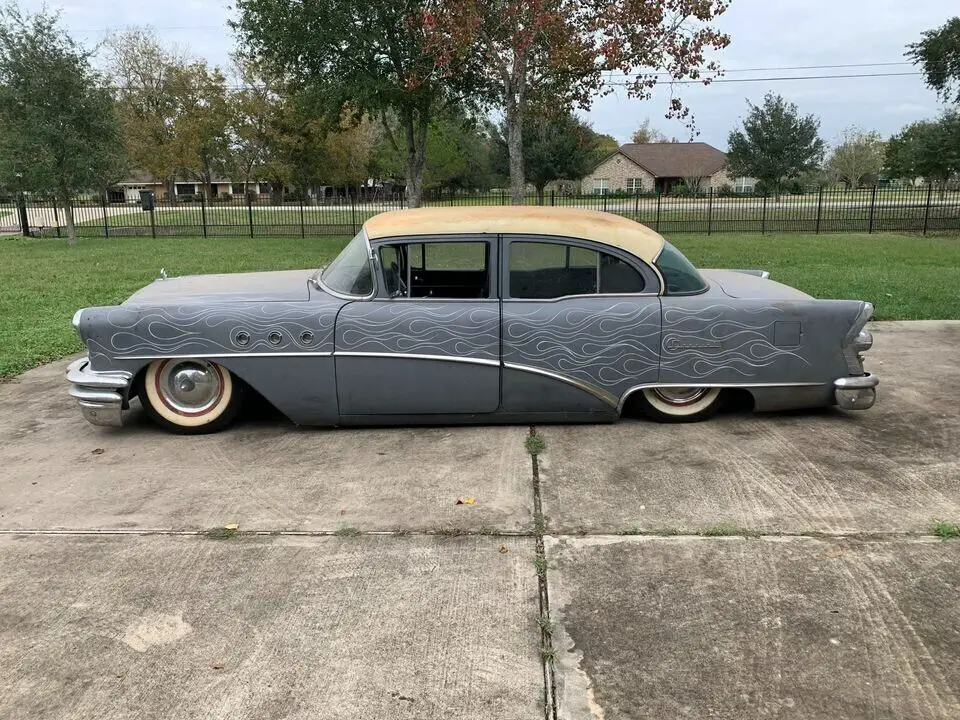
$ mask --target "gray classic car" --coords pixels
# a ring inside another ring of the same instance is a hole
[[[610,213],[537,207],[484,207],[404,210],[375,215],[327,268],[312,270],[160,278],[119,305],[81,309],[72,320],[90,355],[71,364],[66,377],[86,419],[100,425],[122,425],[123,412],[136,396],[153,420],[172,431],[198,433],[222,429],[235,417],[244,396],[256,392],[296,424],[315,425],[495,422],[610,421],[638,410],[659,421],[697,421],[713,415],[727,398],[738,395],[759,411],[838,405],[848,410],[872,407],[878,382],[861,364],[873,338],[864,328],[874,309],[865,301],[815,299],[756,270],[697,270],[676,248],[647,227]]]

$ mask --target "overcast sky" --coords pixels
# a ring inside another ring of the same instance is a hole
[[[732,0],[731,7],[716,25],[731,36],[731,46],[718,56],[728,72],[726,79],[764,78],[803,75],[910,73],[917,70],[909,64],[864,67],[733,72],[738,69],[883,63],[904,63],[904,45],[919,38],[921,31],[939,26],[959,11],[953,1],[939,0],[808,0],[802,3],[779,0]],[[941,107],[918,75],[864,78],[716,83],[708,87],[685,85],[674,88],[695,112],[700,139],[725,150],[727,136],[747,111],[746,99],[757,102],[771,89],[797,104],[801,111],[821,117],[821,136],[828,142],[833,142],[844,128],[854,124],[889,135],[910,122],[935,115]],[[64,22],[74,37],[90,44],[101,41],[110,30],[132,25],[152,25],[165,42],[177,45],[216,64],[227,64],[234,40],[225,22],[233,11],[225,0],[181,0],[175,3],[133,3],[128,0],[50,0],[46,6],[62,9]],[[648,102],[633,101],[618,93],[598,100],[588,115],[595,129],[627,143],[634,128],[645,118],[669,134],[688,139],[682,124],[663,119],[669,92],[664,87]],[[20,0],[23,7],[34,11],[44,4],[38,0]]]

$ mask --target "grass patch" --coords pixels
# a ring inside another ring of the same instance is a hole
[[[205,530],[204,534],[207,538],[214,539],[230,539],[238,534],[238,528],[218,527]]]
[[[538,619],[538,624],[543,634],[547,636],[551,636],[553,632],[555,625],[552,619],[549,615],[543,614]]]
[[[545,557],[538,555],[534,558],[533,562],[537,575],[541,576],[545,575],[548,568],[548,562]]]
[[[361,535],[361,530],[355,527],[350,526],[340,528],[334,531],[333,535],[339,537],[355,537]]]
[[[69,320],[80,307],[117,304],[158,276],[161,267],[171,275],[311,268],[328,263],[347,242],[347,237],[286,237],[233,237],[136,237],[84,238],[72,249],[61,239],[0,238],[0,378],[13,376],[27,369],[82,349]],[[771,271],[772,278],[822,298],[845,298],[869,300],[876,306],[876,320],[960,318],[960,238],[887,234],[783,235],[715,234],[710,236],[678,235],[669,238],[699,267],[761,268]],[[545,450],[542,439],[527,439],[527,450],[534,456]]]
[[[703,537],[721,537],[732,536],[755,537],[760,535],[761,533],[757,531],[744,528],[727,523],[721,523],[701,530],[698,534]]]
[[[540,435],[528,435],[525,441],[525,448],[530,455],[535,457],[544,452],[546,448],[546,442]]]
[[[932,529],[934,534],[942,538],[956,538],[960,537],[960,523],[956,523],[941,521],[938,520],[933,523]]]

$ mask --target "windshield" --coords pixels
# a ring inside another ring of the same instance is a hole
[[[707,283],[688,259],[676,248],[665,240],[663,248],[656,260],[655,265],[663,276],[666,285],[664,294],[671,295],[699,294],[707,289]]]
[[[323,270],[320,279],[324,286],[336,292],[346,295],[365,297],[371,295],[373,291],[373,278],[370,263],[370,251],[362,229],[341,252],[333,262]]]

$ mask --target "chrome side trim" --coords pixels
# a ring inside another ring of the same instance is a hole
[[[651,383],[641,384],[631,387],[622,394],[617,405],[618,412],[622,412],[624,405],[631,394],[639,390],[655,388],[679,388],[692,387],[732,389],[767,388],[814,387],[823,387],[829,383],[811,382],[760,383],[714,383],[692,382],[690,383]]]
[[[150,360],[173,359],[201,359],[210,358],[279,357],[328,357],[332,355],[332,351],[316,351],[312,352],[259,352],[247,353],[243,352],[211,354],[202,353],[182,354],[121,355],[115,356],[115,360]]]
[[[596,293],[588,294],[566,295],[553,298],[503,298],[503,303],[541,303],[546,304],[575,299],[626,298],[655,298],[659,296],[659,293],[645,293]]]
[[[579,379],[559,374],[555,372],[536,367],[525,365],[505,362],[502,367],[506,368],[536,374],[556,380],[576,387],[596,397],[614,408],[618,408],[618,402],[616,396],[591,384]]]
[[[333,353],[335,357],[369,357],[393,359],[409,359],[431,361],[443,361],[482,365],[496,367],[500,367],[500,361],[491,359],[466,357],[460,356],[449,356],[425,354],[375,352],[337,351]]]

